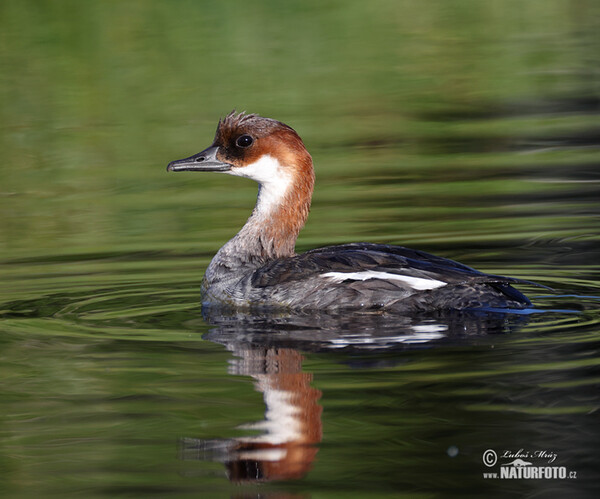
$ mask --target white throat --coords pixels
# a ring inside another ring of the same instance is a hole
[[[288,169],[283,166],[277,159],[269,155],[263,155],[255,162],[244,167],[236,167],[227,172],[232,175],[249,178],[258,182],[259,186],[258,197],[255,212],[260,215],[269,213],[275,208],[281,205],[289,189],[293,179]]]

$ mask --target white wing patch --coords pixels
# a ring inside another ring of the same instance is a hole
[[[321,275],[321,277],[330,278],[336,282],[341,282],[345,280],[360,280],[377,279],[402,281],[415,290],[430,290],[445,286],[447,283],[439,280],[406,276],[378,271],[364,271],[362,272],[351,272],[347,273],[343,272],[329,272]]]

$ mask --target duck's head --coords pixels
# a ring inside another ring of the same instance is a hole
[[[211,146],[192,156],[169,163],[167,170],[172,171],[220,172],[250,178],[262,184],[277,183],[286,183],[290,180],[313,176],[312,160],[301,139],[294,129],[278,121],[253,114],[232,112],[219,122],[214,140]]]

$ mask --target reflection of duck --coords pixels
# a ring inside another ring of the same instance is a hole
[[[225,462],[231,481],[264,481],[298,479],[308,472],[318,450],[314,445],[320,442],[322,437],[321,408],[317,402],[321,395],[320,391],[311,387],[312,375],[302,372],[302,357],[296,350],[283,348],[254,348],[230,344],[229,346],[239,358],[234,360],[231,365],[233,374],[251,375],[256,381],[255,388],[263,394],[266,406],[265,419],[260,422],[244,426],[244,428],[264,431],[259,435],[226,440],[211,440],[185,439],[183,443],[183,457],[189,459],[196,456],[203,459],[210,459]]]
[[[294,252],[296,239],[308,216],[314,181],[312,160],[301,139],[293,129],[283,123],[253,115],[231,113],[219,123],[213,145],[201,152],[188,158],[172,162],[167,166],[169,171],[198,171],[221,172],[253,179],[259,183],[258,200],[253,213],[239,233],[219,250],[206,271],[203,283],[203,302],[235,307],[262,306],[298,309],[382,309],[403,312],[416,310],[482,308],[524,308],[530,305],[529,299],[509,285],[519,280],[485,274],[453,261],[403,247],[365,243],[349,244],[318,249],[297,256]]]
[[[407,315],[359,312],[329,313],[318,311],[288,311],[275,314],[264,311],[260,313],[250,313],[246,311],[217,309],[213,307],[203,307],[203,319],[215,327],[204,338],[237,349],[261,346],[265,348],[292,348],[304,351],[322,352],[334,350],[380,352],[402,349],[418,348],[444,343],[460,341],[476,336],[513,332],[528,323],[529,315],[476,311],[445,311]]]
[[[421,348],[461,338],[512,331],[528,317],[506,314],[456,311],[446,314],[407,316],[361,313],[328,314],[321,312],[305,313],[251,314],[237,310],[219,310],[209,307],[203,310],[203,318],[213,326],[204,339],[223,345],[236,356],[230,363],[229,372],[235,375],[251,376],[255,381],[255,388],[263,394],[266,408],[264,421],[242,427],[264,432],[257,436],[228,439],[183,439],[181,457],[187,460],[210,460],[225,463],[230,479],[237,482],[279,480],[300,478],[310,469],[318,450],[315,446],[322,440],[321,408],[318,403],[321,393],[310,386],[312,374],[302,372],[302,356],[298,351],[327,352],[333,350],[353,353],[348,360],[353,367],[362,367],[403,362],[401,355],[385,355],[399,348]]]

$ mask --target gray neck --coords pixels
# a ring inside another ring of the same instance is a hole
[[[252,214],[238,234],[226,243],[216,254],[205,273],[205,281],[209,284],[232,276],[236,277],[245,269],[257,268],[274,259],[293,256],[297,237],[308,215],[312,185],[308,197],[301,194],[304,189],[296,190],[291,177],[279,179],[275,182],[264,182],[259,185],[257,202]]]

